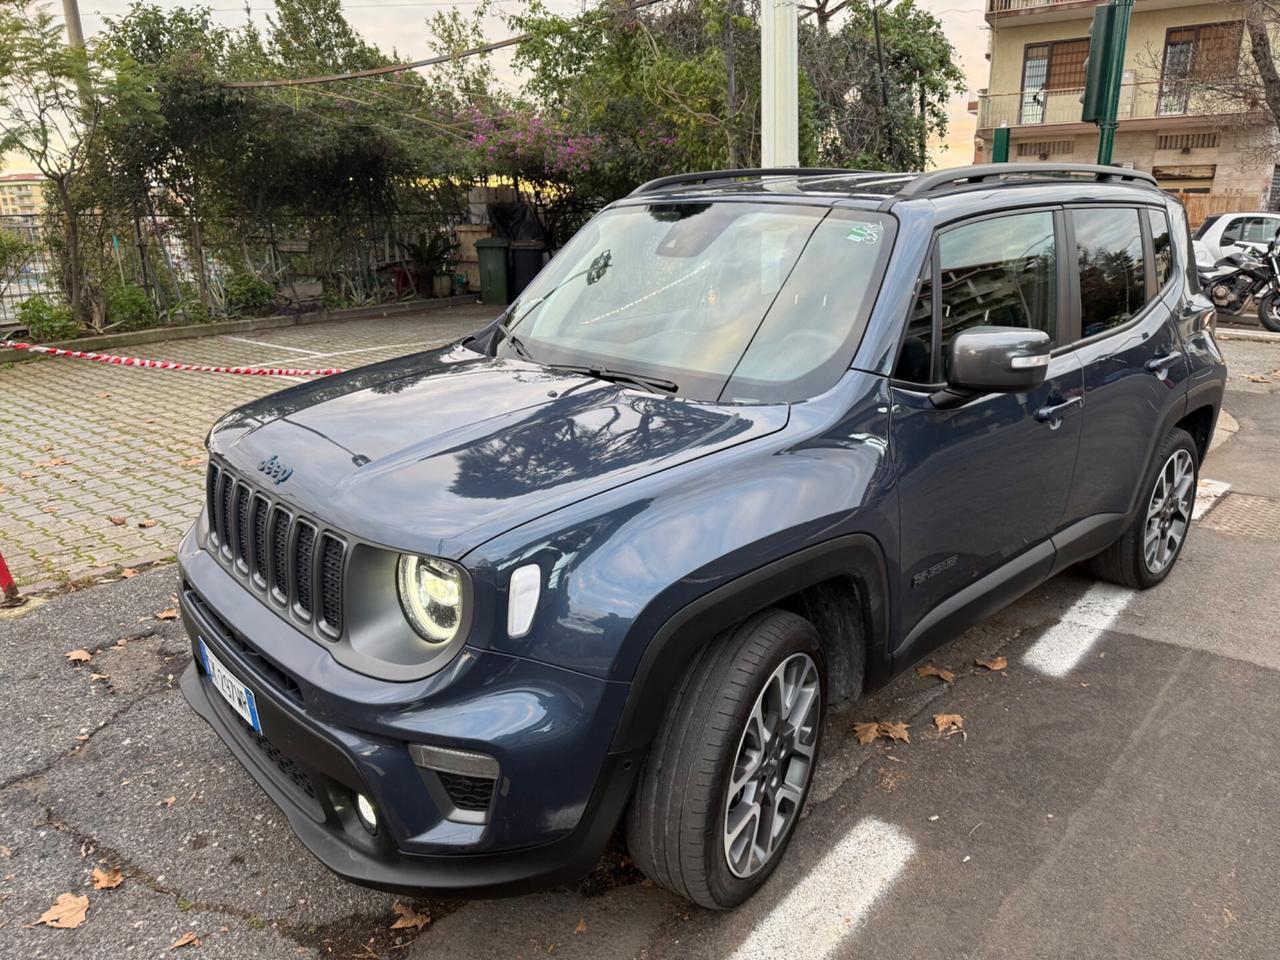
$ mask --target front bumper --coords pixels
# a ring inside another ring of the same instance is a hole
[[[180,552],[182,617],[192,640],[195,660],[182,676],[181,688],[188,702],[213,728],[286,817],[299,839],[326,867],[356,883],[397,892],[476,897],[512,895],[569,882],[590,870],[605,846],[629,798],[642,752],[609,754],[607,749],[627,688],[552,667],[482,651],[464,651],[457,667],[420,683],[398,684],[352,674],[251,596],[188,538]],[[457,822],[433,797],[409,752],[409,742],[484,752],[498,759],[500,774],[486,823]],[[263,734],[256,734],[220,697],[200,665],[197,637],[254,694]],[[355,793],[371,797],[379,814],[379,828],[370,835],[354,814]]]

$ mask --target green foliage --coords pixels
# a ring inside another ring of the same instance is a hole
[[[277,293],[272,285],[253,274],[234,274],[226,282],[226,300],[229,311],[233,313],[259,314],[274,303]]]
[[[18,304],[15,310],[18,321],[27,327],[32,338],[38,341],[55,341],[71,339],[80,331],[81,325],[73,318],[69,309],[65,306],[52,304],[43,297],[34,296]]]
[[[140,330],[155,326],[159,323],[158,312],[147,291],[137,284],[117,281],[108,285],[105,294],[107,320],[112,328],[124,331]]]

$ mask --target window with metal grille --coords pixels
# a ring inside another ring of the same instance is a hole
[[[1234,76],[1239,72],[1243,21],[1175,27],[1167,29],[1163,58],[1158,114],[1165,115],[1185,113],[1188,109],[1190,92],[1196,81],[1207,81]]]
[[[1219,137],[1217,132],[1202,132],[1198,133],[1176,134],[1162,134],[1157,137],[1157,149],[1164,150],[1175,150],[1205,148],[1213,148],[1218,146]]]
[[[1020,157],[1037,157],[1043,155],[1067,155],[1074,152],[1074,140],[1058,140],[1056,141],[1021,141],[1016,144],[1016,155]]]
[[[1084,62],[1088,54],[1089,38],[1082,38],[1027,45],[1024,50],[1021,123],[1043,123],[1047,96],[1057,91],[1077,90],[1083,87],[1085,79]]]

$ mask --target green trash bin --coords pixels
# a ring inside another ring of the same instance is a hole
[[[508,253],[509,241],[505,238],[492,237],[475,240],[475,246],[477,251],[481,284],[481,302],[487,305],[506,305],[510,302],[508,274]]]

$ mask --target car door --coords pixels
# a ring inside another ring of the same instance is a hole
[[[1081,426],[1082,373],[1073,351],[1054,351],[1044,384],[1026,393],[988,393],[948,409],[931,399],[946,381],[947,347],[958,332],[977,325],[1028,327],[1045,330],[1056,345],[1061,341],[1066,277],[1059,251],[1066,245],[1061,211],[1042,209],[987,217],[945,229],[935,240],[929,271],[907,328],[891,388],[890,439],[899,493],[900,515],[898,632],[900,657],[914,659],[954,631],[1004,604],[1008,597],[1040,582],[1052,564],[1051,536],[1060,524],[1071,487]]]
[[[1179,281],[1171,254],[1169,221],[1163,207],[1095,206],[1067,210],[1073,252],[1070,283],[1076,352],[1084,373],[1084,410],[1078,471],[1067,512],[1070,522],[1094,518],[1117,525],[1130,508],[1170,416],[1183,401],[1188,369],[1170,305],[1178,296]]]

